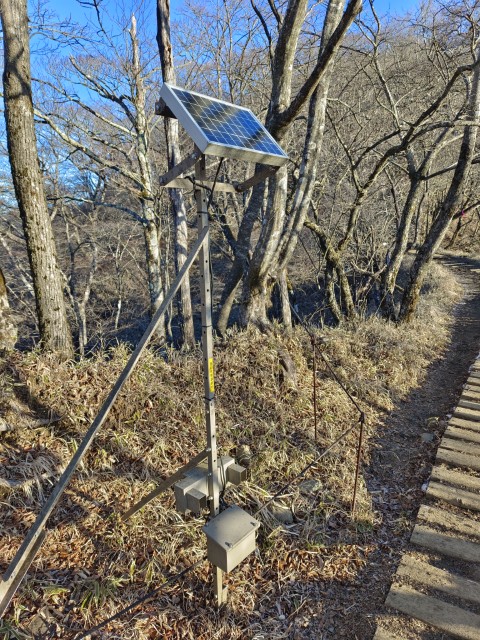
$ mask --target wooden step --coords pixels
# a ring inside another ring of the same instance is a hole
[[[434,480],[449,483],[458,487],[464,487],[473,491],[480,495],[480,478],[473,476],[461,471],[448,469],[443,466],[436,466],[432,469],[431,478]]]
[[[480,460],[477,456],[460,453],[460,452],[439,447],[436,458],[436,463],[441,462],[460,467],[468,468],[476,471],[480,471]]]
[[[480,429],[477,431],[459,428],[454,426],[450,426],[445,430],[444,435],[450,438],[456,439],[465,440],[469,442],[480,444]]]
[[[451,573],[433,566],[421,560],[414,558],[409,555],[404,555],[398,568],[397,572],[397,576],[422,584],[456,597],[480,604],[480,584],[472,580]]]
[[[476,422],[452,417],[447,424],[471,430],[476,431],[480,431],[480,422]]]
[[[463,408],[470,409],[476,411],[480,411],[480,403],[473,401],[465,400],[461,398],[458,403],[458,406]]]
[[[480,562],[480,545],[466,540],[456,538],[448,535],[417,524],[414,529],[411,538],[412,543],[434,552],[442,554],[453,558],[457,558],[469,562]]]
[[[451,418],[448,423],[448,425],[452,425],[460,428],[467,429],[471,431],[478,432],[480,431],[480,422],[458,419],[460,418]]]
[[[469,386],[473,387],[478,388],[480,387],[480,379],[472,376],[469,376],[469,377],[466,382],[466,385]]]
[[[471,385],[467,383],[463,388],[462,394],[463,393],[472,393],[476,395],[477,394],[480,392],[480,386],[476,385]]]
[[[417,591],[410,587],[393,585],[386,600],[387,605],[451,635],[455,638],[459,638],[463,640],[479,640],[480,616]]]
[[[462,407],[457,407],[454,412],[453,416],[459,418],[473,421],[480,422],[480,411],[475,411],[471,409],[466,409]]]
[[[465,509],[476,511],[480,511],[480,495],[475,493],[454,487],[447,486],[434,481],[430,481],[427,491],[427,495]]]
[[[476,521],[472,519],[459,516],[456,514],[434,506],[421,505],[417,518],[427,522],[428,524],[442,526],[449,530],[474,537],[480,538],[480,522]],[[479,588],[479,599],[480,597],[480,586]]]
[[[474,443],[447,437],[448,436],[444,436],[441,441],[440,447],[448,449],[452,449],[461,453],[480,457],[480,445]]]
[[[462,394],[461,397],[463,399],[478,402],[480,402],[480,392],[478,393],[469,389],[465,389]]]
[[[476,378],[480,380],[480,372],[475,370],[471,370],[469,373],[470,377]]]

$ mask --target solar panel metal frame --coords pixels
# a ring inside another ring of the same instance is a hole
[[[280,167],[287,161],[288,157],[278,144],[250,109],[243,107],[202,94],[164,83],[160,92],[160,98],[174,115],[203,154],[221,157],[227,157]],[[204,132],[202,128],[176,95],[175,90],[198,96],[209,101],[222,104],[239,111],[247,112],[271,142],[277,146],[281,153],[276,154],[250,148],[212,142]]]

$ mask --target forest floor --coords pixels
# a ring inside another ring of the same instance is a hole
[[[480,260],[445,254],[438,260],[452,271],[464,290],[463,298],[454,307],[450,342],[444,356],[430,365],[424,384],[415,389],[384,418],[384,427],[378,430],[370,465],[365,469],[365,477],[369,491],[373,498],[374,509],[381,514],[382,524],[377,533],[376,548],[357,580],[354,588],[334,590],[323,604],[324,616],[319,625],[319,637],[323,639],[343,638],[369,640],[373,637],[379,615],[386,611],[384,603],[399,562],[411,535],[420,504],[424,497],[422,486],[428,480],[439,442],[447,425],[447,418],[456,404],[468,375],[469,368],[480,351]],[[402,622],[402,637],[426,640],[440,640],[448,636],[403,617]]]
[[[357,439],[355,430],[321,462],[311,466],[312,460],[348,428],[358,424],[358,412],[320,357],[317,363],[318,439],[314,439],[312,412],[312,352],[310,336],[299,326],[289,335],[279,329],[265,336],[254,330],[230,333],[227,341],[215,343],[217,409],[220,453],[235,456],[240,445],[251,447],[252,459],[246,483],[226,489],[225,502],[239,505],[261,521],[257,551],[226,577],[229,593],[228,605],[217,611],[212,600],[212,567],[203,561],[205,513],[198,517],[176,513],[172,492],[163,495],[124,524],[118,516],[204,447],[202,359],[200,350],[161,357],[148,349],[77,471],[49,523],[47,537],[0,628],[0,638],[72,638],[157,588],[156,596],[91,636],[98,639],[145,640],[371,640],[401,554],[408,542],[441,434],[480,344],[479,260],[443,256],[427,284],[419,315],[412,325],[398,327],[374,317],[341,328],[317,330],[326,360],[365,411],[367,422],[363,468],[354,518],[350,511]],[[7,567],[64,464],[69,460],[111,386],[126,364],[130,349],[121,345],[76,362],[58,364],[51,357],[33,352],[11,354],[0,366],[0,429],[10,428],[0,438],[0,530],[0,570]],[[285,350],[294,361],[298,381],[286,380],[281,364]],[[262,507],[286,482],[290,486],[277,504]],[[164,581],[185,569],[189,572],[180,580]],[[422,635],[422,640],[440,640],[434,635]],[[308,475],[297,478],[308,464]]]

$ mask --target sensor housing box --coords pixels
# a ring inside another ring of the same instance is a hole
[[[208,522],[202,529],[207,537],[207,552],[208,560],[215,566],[225,572],[230,572],[256,549],[256,532],[260,524],[254,517],[235,505],[230,507]]]

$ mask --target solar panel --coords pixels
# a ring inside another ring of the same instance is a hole
[[[160,98],[185,129],[203,154],[235,158],[281,167],[289,158],[282,149],[256,117],[249,109],[194,92],[169,85],[165,82],[160,93]]]

